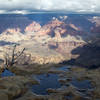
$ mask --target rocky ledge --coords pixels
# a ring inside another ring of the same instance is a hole
[[[31,83],[32,84],[38,84],[38,81],[37,81],[33,79],[33,80],[26,76],[25,77],[23,76],[14,76],[10,77],[0,78],[0,100],[13,100],[15,98],[19,97],[25,93],[26,93],[28,88],[27,89],[27,85]]]

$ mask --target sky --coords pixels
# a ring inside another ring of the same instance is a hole
[[[86,13],[100,13],[100,0],[0,0],[0,14],[5,13],[19,13],[24,14],[36,12],[47,12],[45,11],[49,12],[47,11],[52,12],[63,12],[61,11],[67,12],[71,12]]]

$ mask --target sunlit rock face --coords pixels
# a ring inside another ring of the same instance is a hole
[[[91,32],[94,33],[100,33],[100,17],[99,16],[95,16],[93,17],[90,19],[89,19],[93,24],[94,22],[94,26],[92,27],[91,28]]]
[[[100,26],[100,17],[99,16],[95,16],[89,20],[93,23],[95,23],[96,26]]]
[[[25,32],[28,34],[30,32],[36,32],[36,34],[42,36],[46,35],[50,35],[52,37],[58,37],[56,38],[60,37],[68,35],[66,34],[76,35],[82,33],[83,35],[83,30],[81,33],[80,29],[81,28],[79,28],[73,24],[69,23],[71,24],[67,24],[63,21],[65,20],[58,20],[57,18],[53,18],[53,19],[44,25],[42,26],[38,23],[37,22],[33,22],[25,28]]]
[[[43,35],[49,35],[53,36],[54,35],[55,37],[54,30],[55,32],[55,28],[60,27],[62,31],[61,32],[60,34],[62,34],[67,30],[64,30],[62,26],[65,26],[65,23],[61,21],[58,20],[58,19],[54,19],[52,20],[48,23],[44,25],[38,33],[38,34]]]
[[[76,48],[80,46],[82,46],[86,43],[82,42],[68,41],[64,42],[49,42],[48,46],[49,46],[50,49],[53,49],[61,54],[69,59],[73,57],[77,57],[79,55],[73,56],[71,53],[71,51]]]
[[[2,33],[4,34],[8,34],[6,35],[11,34],[16,34],[21,32],[21,29],[19,28],[8,28],[7,30]]]
[[[34,21],[35,22],[33,22],[29,25],[26,27],[24,31],[27,32],[37,32],[41,29],[41,25],[38,23]]]
[[[12,29],[16,28],[14,29],[19,28],[21,29],[21,32],[24,32],[24,30],[26,27],[27,26],[32,23],[32,19],[31,21],[28,17],[22,15],[14,14],[6,14],[2,15],[1,13],[0,18],[0,34],[1,34],[6,30],[8,29]]]
[[[23,39],[25,39],[25,37],[21,32],[20,28],[11,28],[13,29],[10,28],[6,30],[1,34],[0,35],[0,40],[5,41],[3,40],[7,41],[12,42],[17,42]]]
[[[49,26],[53,28],[58,27],[56,26],[60,26],[65,23],[62,23],[64,22],[57,20],[59,19],[55,19],[55,20],[50,21],[48,25],[46,26]]]
[[[100,18],[97,16],[92,17],[91,21],[90,19],[89,21],[88,16],[80,15],[71,15],[63,14],[65,15],[59,14],[60,15],[54,14],[38,14],[40,15],[36,14],[37,15],[32,14],[34,15],[1,15],[0,18],[0,33],[1,33],[8,29],[19,28],[20,28],[20,29],[22,33],[27,32],[37,32],[41,34],[41,35],[50,34],[54,34],[53,31],[56,27],[61,27],[59,28],[65,29],[67,30],[66,34],[78,34],[80,30],[80,34],[81,32],[83,35],[85,30],[86,32],[90,30],[91,26],[93,26],[96,21],[97,25],[99,24],[98,20],[100,20]],[[64,32],[61,34],[65,34]]]
[[[38,35],[42,36],[45,35],[49,35],[47,34],[51,32],[50,28],[42,27],[40,31],[37,32]]]
[[[41,17],[41,15],[36,15],[32,14],[34,15],[21,15],[17,16],[13,15],[15,17],[11,17],[9,14],[10,17],[4,18],[6,20],[6,24],[2,24],[2,28],[0,25],[0,30],[1,28],[2,32],[0,35],[0,41],[4,41],[5,43],[9,42],[13,43],[18,43],[23,48],[27,48],[27,51],[30,55],[31,53],[34,59],[35,56],[35,60],[33,59],[31,60],[42,64],[44,63],[55,62],[59,62],[63,60],[63,56],[65,56],[69,59],[70,58],[72,58],[72,50],[80,46],[82,46],[90,39],[92,42],[94,41],[94,43],[98,43],[98,39],[96,42],[94,40],[97,40],[93,37],[98,33],[100,33],[100,28],[99,21],[100,23],[100,18],[89,15],[89,17],[86,15],[67,15],[69,16],[61,15],[51,14],[49,14],[53,16],[51,17],[47,14],[43,14],[44,17]],[[60,57],[55,57],[55,55],[57,55],[60,54]],[[52,57],[48,57],[49,55],[53,55]],[[1,50],[3,51],[3,48],[1,47],[0,46]],[[35,19],[39,19],[40,20],[35,20]],[[94,35],[90,37],[89,37],[91,35]],[[92,37],[92,41],[90,38]],[[40,56],[39,58],[38,56],[39,54]],[[36,58],[37,55],[38,58]],[[3,26],[3,31],[2,29]],[[97,35],[96,37],[98,38]],[[0,20],[1,22],[1,18]],[[88,36],[89,38],[88,40]],[[44,22],[46,23],[43,23]],[[51,42],[53,43],[50,43]],[[46,57],[48,58],[45,58]]]
[[[56,64],[59,63],[64,60],[64,57],[60,55],[53,55],[46,57],[45,55],[44,57],[40,56],[36,55],[38,56],[34,56],[31,58],[31,62],[32,61],[35,63],[43,64],[54,63]]]
[[[70,27],[77,31],[81,30],[73,24],[69,24]]]
[[[61,28],[57,28],[54,30],[55,36],[57,39],[61,39],[61,33],[63,32]]]
[[[38,33],[38,34],[45,35],[49,35],[53,37],[59,36],[58,35],[58,33],[60,37],[65,36],[68,34],[74,35],[83,34],[84,34],[82,30],[81,32],[81,29],[79,27],[75,26],[76,25],[71,23],[69,24],[68,24],[64,21],[66,20],[58,20],[57,18],[53,18],[53,20],[52,20],[48,23],[44,25]]]
[[[28,16],[16,15],[10,16],[10,15],[8,16],[0,17],[2,20],[6,20],[6,22],[4,21],[2,22],[1,20],[2,26],[1,28],[0,26],[0,28],[4,33],[7,29],[9,33],[13,33],[20,32],[24,34],[25,33],[29,34],[30,32],[32,33],[36,32],[37,35],[49,35],[53,37],[58,35],[55,34],[55,28],[57,31],[58,27],[60,29],[59,34],[62,36],[60,37],[64,37],[68,34],[73,35],[83,35],[87,32],[87,28],[89,30],[94,24],[94,22],[98,23],[99,18],[97,17],[95,17],[90,20],[89,21],[87,16],[83,16],[67,15],[69,16],[64,15],[60,15],[56,16],[55,13],[53,16],[51,13],[52,17],[48,16],[44,14],[45,16],[44,15],[43,19],[41,15],[41,20],[37,21],[38,20],[35,20],[34,16],[35,15],[31,16],[33,18],[30,18],[30,14],[29,16],[27,15]],[[40,18],[37,14],[36,16]],[[42,23],[45,21],[45,24]],[[47,19],[44,18],[48,17],[47,18]],[[11,30],[8,30],[9,29]]]

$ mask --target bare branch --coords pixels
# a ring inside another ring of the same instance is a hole
[[[5,64],[7,68],[8,67],[12,66],[17,63],[20,56],[22,56],[23,52],[24,54],[25,48],[21,51],[16,52],[16,46],[17,48],[16,44],[13,48],[12,53],[7,54],[9,53],[5,53],[4,58],[4,66]]]
[[[25,49],[25,47],[19,54],[19,56],[18,54],[14,60],[16,60],[24,53]]]

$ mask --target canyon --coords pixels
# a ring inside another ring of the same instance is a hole
[[[59,13],[54,14],[50,13],[51,14],[40,14],[10,15],[11,14],[4,15],[0,15],[0,100],[99,100],[100,98],[100,41],[100,15],[93,14],[57,14]]]
[[[13,21],[13,28],[12,26],[5,25],[3,31],[1,26],[0,28],[2,31],[0,35],[0,41],[2,42],[4,41],[5,43],[16,44],[18,45],[18,49],[26,48],[26,50],[25,54],[27,55],[31,55],[31,63],[47,64],[48,63],[58,63],[69,60],[78,58],[80,55],[80,53],[76,54],[71,52],[75,49],[79,47],[81,48],[90,43],[99,44],[99,40],[100,26],[98,22],[100,20],[99,16],[95,17],[96,16],[88,16],[82,15],[84,16],[79,15],[76,17],[73,15],[61,16],[51,17],[45,24],[41,24],[41,21],[38,21],[30,19],[27,17],[26,16],[14,15],[15,16],[8,20]],[[0,49],[1,59],[3,56],[3,51],[9,51],[10,48],[12,48],[12,45],[6,44],[8,45],[1,45]],[[19,23],[18,24],[14,24],[18,20]],[[15,17],[15,21],[14,19]],[[87,29],[88,27],[88,31]]]

